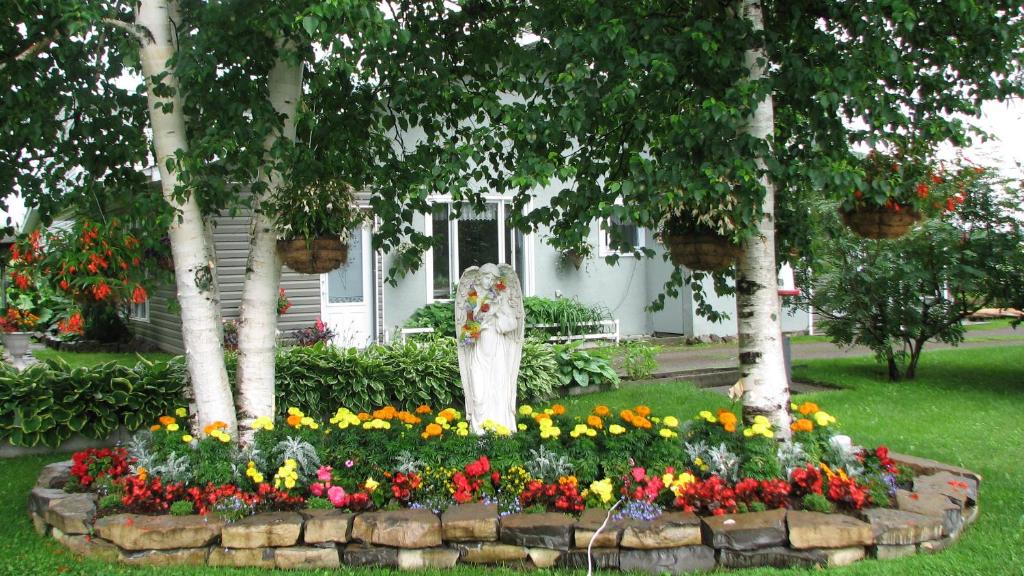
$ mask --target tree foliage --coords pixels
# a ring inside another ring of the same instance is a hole
[[[867,345],[888,367],[890,380],[914,379],[922,348],[931,340],[955,345],[964,340],[962,320],[981,307],[1006,304],[1019,294],[1020,279],[1024,273],[1024,218],[1020,212],[1024,194],[1019,182],[1010,182],[980,168],[964,167],[964,202],[942,217],[928,219],[901,239],[876,241],[859,238],[839,224],[833,204],[823,205],[821,235],[816,241],[821,254],[813,270],[804,270],[803,281],[813,288],[804,302],[825,318],[824,331],[839,345]]]

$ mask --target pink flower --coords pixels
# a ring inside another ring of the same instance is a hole
[[[339,486],[332,486],[327,491],[327,496],[330,501],[337,509],[345,506],[348,504],[349,499],[343,488]]]
[[[325,488],[324,484],[318,482],[310,484],[310,492],[316,497],[322,497],[324,492],[324,488]]]
[[[639,482],[644,480],[646,476],[646,472],[644,468],[640,467],[634,467],[631,471],[632,476],[635,481]]]
[[[330,482],[332,478],[332,467],[328,466],[321,466],[317,472],[317,479],[323,482]]]
[[[346,460],[345,464],[346,468],[352,468],[354,465],[354,461],[350,459],[348,460]]]

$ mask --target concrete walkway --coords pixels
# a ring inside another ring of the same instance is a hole
[[[668,346],[657,356],[658,367],[651,379],[680,379],[694,381],[698,386],[716,389],[733,384],[738,378],[738,351],[736,342],[718,344],[689,346]],[[829,342],[798,342],[791,344],[792,364],[797,365],[804,360],[872,355],[871,349],[861,346],[841,348]],[[1024,345],[1024,327],[1016,329],[1003,328],[989,330],[974,330],[966,333],[966,339],[957,347],[964,348],[1011,345]],[[938,342],[930,342],[925,347],[925,351],[949,348],[952,346]]]

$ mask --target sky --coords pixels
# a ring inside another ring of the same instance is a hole
[[[965,149],[963,153],[966,158],[981,165],[998,168],[1000,172],[1010,177],[1024,178],[1024,100],[1013,100],[1006,102],[988,102],[983,105],[982,116],[978,119],[967,119],[972,123],[991,134],[992,138],[985,142],[975,142],[972,147]],[[8,198],[8,213],[0,212],[0,221],[5,220],[8,215],[19,225],[24,217],[25,209],[20,197],[12,196]],[[942,149],[940,153],[943,157],[952,158],[956,156],[956,150],[950,146]]]

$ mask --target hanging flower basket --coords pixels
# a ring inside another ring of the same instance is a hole
[[[695,271],[718,271],[733,265],[741,253],[741,248],[726,237],[714,234],[683,234],[681,235],[667,235],[664,239],[665,244],[669,251],[672,263],[677,266],[682,266]]]
[[[569,249],[561,253],[566,262],[570,263],[576,270],[580,270],[587,257],[587,254],[579,250],[574,249]]]
[[[297,272],[307,274],[321,274],[329,272],[342,266],[347,262],[348,254],[348,244],[337,237],[318,237],[308,241],[303,238],[288,240],[278,240],[277,245],[278,251],[283,261],[288,267]]]
[[[897,211],[888,208],[872,207],[859,207],[851,211],[840,211],[843,223],[861,237],[871,239],[894,239],[903,236],[922,217],[919,212],[908,209]]]

